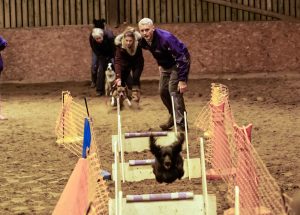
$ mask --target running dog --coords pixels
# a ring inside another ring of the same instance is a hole
[[[113,85],[111,96],[111,106],[117,106],[117,98],[119,98],[120,106],[120,108],[122,108],[125,100],[126,103],[127,101],[128,106],[130,106],[132,105],[131,102],[128,97],[128,91],[127,87],[118,86],[117,87],[115,83],[115,85]]]
[[[184,174],[184,168],[183,170],[184,161],[181,155],[182,147],[182,146],[184,142],[184,135],[183,133],[179,133],[178,137],[177,135],[177,140],[170,145],[166,146],[160,146],[156,144],[156,140],[151,134],[150,139],[150,144],[149,142],[151,152],[155,157],[155,162],[152,164],[153,172],[155,175],[157,182],[161,183],[163,182],[167,183],[171,183],[175,181],[177,179],[181,179]]]

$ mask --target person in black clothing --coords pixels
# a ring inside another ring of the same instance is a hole
[[[117,78],[117,84],[123,86],[123,87],[127,86],[132,92],[132,101],[139,103],[140,97],[140,78],[143,70],[144,64],[144,60],[142,50],[139,44],[141,37],[140,33],[136,31],[133,27],[127,27],[124,32],[118,35],[115,39],[116,50],[115,61],[115,70]]]
[[[96,87],[96,91],[98,96],[101,96],[105,94],[105,71],[108,65],[108,63],[113,63],[114,59],[115,50],[114,41],[114,36],[112,32],[108,30],[104,30],[99,27],[105,28],[103,23],[102,25],[95,27],[92,31],[89,38],[90,46],[92,50],[92,65],[91,69],[92,77],[92,82],[91,87]]]
[[[3,50],[7,47],[7,41],[3,38],[0,36],[0,52],[2,51]],[[2,58],[1,53],[0,54],[0,75],[1,77],[1,73],[3,70],[4,65],[3,62]],[[7,118],[1,114],[1,103],[0,105],[0,120],[6,120]]]

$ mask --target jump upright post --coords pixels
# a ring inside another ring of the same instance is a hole
[[[117,104],[118,120],[118,146],[120,149],[121,157],[121,161],[122,177],[122,181],[125,182],[124,161],[124,154],[122,140],[122,131],[121,122],[120,105],[120,100],[118,96],[117,100]],[[119,151],[115,151],[116,154]]]

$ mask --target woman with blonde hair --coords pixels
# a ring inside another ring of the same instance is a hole
[[[132,90],[132,101],[139,103],[140,97],[140,78],[143,70],[144,64],[144,60],[142,50],[139,44],[141,37],[140,33],[132,27],[127,27],[124,32],[118,35],[115,39],[116,50],[115,57],[115,70],[117,78],[116,82],[117,82],[118,86],[128,87],[128,89]]]

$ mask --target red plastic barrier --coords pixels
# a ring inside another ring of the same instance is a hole
[[[244,209],[246,211],[243,213],[249,212],[249,214],[254,212],[255,208],[259,208],[259,196],[258,185],[259,187],[258,177],[256,171],[255,158],[253,157],[251,148],[249,144],[251,144],[250,139],[251,141],[251,136],[252,124],[250,124],[246,127],[239,127],[236,125],[234,125],[234,130],[235,134],[234,137],[238,150],[238,162],[236,178],[236,184],[240,189],[240,199],[241,213]]]
[[[80,158],[77,163],[68,181],[52,214],[55,215],[81,215],[85,214],[88,207],[88,163],[86,159]]]
[[[206,173],[209,180],[213,180],[222,179],[226,182],[228,181],[228,177],[232,176],[235,172],[235,168],[233,168],[232,160],[228,138],[226,131],[224,122],[225,120],[224,110],[225,108],[225,104],[223,101],[220,105],[216,105],[210,104],[209,108],[211,113],[212,123],[212,136],[211,140],[212,146],[212,160],[211,162],[213,169],[209,169]]]

